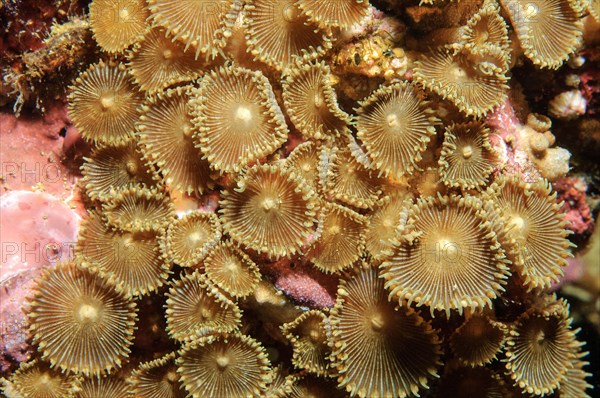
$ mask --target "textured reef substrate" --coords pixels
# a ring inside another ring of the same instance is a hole
[[[598,0],[375,1],[237,0],[172,2],[160,0],[12,1],[0,3],[0,161],[1,165],[0,388],[8,398],[47,396],[74,397],[235,397],[240,396],[463,397],[583,397],[600,395],[600,232],[596,222],[600,204],[600,170],[596,159],[600,144],[600,33]]]

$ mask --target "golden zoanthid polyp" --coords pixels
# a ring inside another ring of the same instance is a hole
[[[407,234],[412,233],[413,240],[398,236],[392,255],[380,267],[391,297],[395,297],[401,303],[405,302],[428,306],[432,315],[438,310],[445,312],[446,317],[450,317],[451,310],[456,310],[460,313],[466,308],[474,310],[492,306],[492,299],[498,297],[504,290],[503,286],[509,274],[506,264],[504,251],[499,244],[483,209],[481,200],[472,196],[462,197],[441,195],[436,198],[432,197],[420,199],[413,205],[409,216],[411,224],[403,233]]]
[[[122,366],[129,356],[137,315],[137,307],[135,302],[124,294],[117,291],[114,285],[98,275],[87,270],[78,268],[75,263],[66,263],[47,270],[39,281],[30,302],[29,323],[34,342],[39,348],[43,359],[65,372],[81,373],[87,376],[97,376]]]
[[[293,173],[273,165],[252,166],[239,180],[237,188],[223,192],[220,211],[224,228],[231,236],[234,241],[254,250],[274,256],[283,256],[295,254],[317,228],[316,214],[319,209],[319,203],[315,192]]]
[[[366,398],[403,397],[417,395],[420,388],[427,388],[430,379],[437,375],[437,370],[440,365],[441,342],[437,331],[414,309],[403,306],[397,309],[395,303],[388,301],[384,284],[376,267],[363,263],[343,278],[338,287],[336,303],[330,314],[331,330],[330,345],[332,349],[332,365],[337,370],[339,386],[345,388],[351,395]]]

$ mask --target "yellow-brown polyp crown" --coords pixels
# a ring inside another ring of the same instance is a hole
[[[494,168],[494,154],[488,139],[488,129],[478,122],[468,122],[470,123],[454,124],[447,127],[439,161],[439,170],[442,181],[448,186],[467,188],[478,188],[486,183],[488,177]]]
[[[144,0],[123,0],[119,1],[103,0],[93,0],[90,5],[90,26],[99,45],[103,50],[111,53],[120,52],[124,50],[136,40],[144,32],[146,19],[149,14]]]
[[[292,363],[296,367],[318,375],[326,375],[330,367],[329,358],[331,351],[327,346],[326,317],[324,313],[318,310],[310,310],[302,314],[293,321],[289,323],[284,324],[281,328],[287,339],[291,342],[293,350]]]
[[[479,209],[481,203],[474,197],[441,197],[421,199],[413,207],[411,215],[418,238],[415,242],[408,241],[397,244],[393,255],[382,264],[382,271],[391,294],[399,299],[429,305],[432,315],[435,309],[444,310],[449,318],[451,309],[458,309],[460,313],[463,308],[480,309],[485,306],[491,306],[491,299],[497,296],[503,289],[508,270],[504,263],[504,253],[498,243],[490,225],[486,224],[485,215]],[[469,278],[457,277],[470,274]]]
[[[239,171],[253,161],[274,152],[287,138],[287,128],[280,108],[275,100],[270,83],[262,73],[231,65],[227,65],[211,72],[203,78],[200,87],[196,90],[190,103],[197,131],[194,144],[203,152],[213,168],[222,172]]]
[[[252,167],[238,184],[242,189],[224,192],[221,211],[224,227],[230,234],[234,240],[256,250],[274,255],[287,255],[296,252],[314,228],[316,221],[314,217],[317,204],[314,193],[299,179],[292,174],[274,166],[265,165]],[[240,217],[245,222],[239,222]]]
[[[390,176],[397,179],[406,174],[411,174],[435,131],[437,120],[433,115],[431,110],[427,108],[427,103],[418,100],[412,86],[407,83],[399,83],[389,86],[383,86],[366,99],[360,103],[357,120],[357,136],[365,146],[367,152],[375,167],[381,174]]]
[[[439,363],[440,341],[428,322],[412,309],[406,307],[396,308],[387,299],[387,292],[376,268],[363,264],[342,280],[338,288],[338,296],[335,307],[331,312],[331,334],[332,360],[339,373],[338,381],[352,396],[367,397],[398,397],[418,394],[419,387],[426,387],[428,383],[427,379],[436,373],[436,368]]]
[[[129,347],[133,339],[133,330],[136,317],[136,307],[135,303],[116,291],[114,285],[87,270],[80,270],[74,263],[59,265],[44,274],[39,283],[31,302],[30,329],[34,336],[34,342],[39,345],[44,358],[65,371],[79,372],[88,375],[97,375],[118,367],[121,361],[129,356]]]
[[[196,337],[219,332],[231,332],[238,328],[241,316],[240,311],[236,304],[227,298],[216,289],[210,287],[207,283],[206,278],[197,271],[179,280],[175,281],[167,294],[166,309],[167,330],[171,337],[179,341],[189,341]]]
[[[529,185],[515,177],[510,178],[506,177],[501,179],[487,191],[498,211],[504,230],[506,250],[517,271],[524,280],[524,284],[530,289],[537,287],[549,287],[552,280],[557,281],[562,272],[562,267],[566,266],[567,248],[571,245],[567,238],[568,234],[564,217],[559,211],[560,207],[556,200],[556,194],[551,194],[551,189],[547,182],[543,180]]]
[[[251,337],[235,333],[236,334],[220,334],[203,337],[195,340],[181,349],[177,361],[179,377],[186,389],[193,397],[210,396],[218,397],[241,396],[263,396],[267,383],[271,381],[270,365],[263,346]]]
[[[72,119],[84,138],[95,143],[110,144],[121,144],[132,138],[138,116],[138,109],[144,98],[134,86],[130,75],[123,64],[112,62],[105,63],[101,61],[96,64],[92,65],[77,78],[69,96],[69,112]]]
[[[575,332],[570,328],[571,320],[568,316],[568,308],[564,301],[555,301],[559,305],[549,307],[549,312],[534,308],[520,316],[518,320],[512,325],[507,343],[507,362],[506,367],[510,376],[524,392],[540,395],[552,392],[557,386],[570,365],[570,361],[576,357],[576,348]]]

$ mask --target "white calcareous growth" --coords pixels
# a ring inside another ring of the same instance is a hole
[[[550,115],[557,118],[569,120],[573,119],[581,115],[585,114],[586,110],[587,102],[579,90],[571,90],[559,94],[550,101],[548,105]]]

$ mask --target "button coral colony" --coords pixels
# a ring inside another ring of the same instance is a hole
[[[560,203],[538,160],[554,143],[549,117],[531,113],[530,146],[522,156],[510,147],[520,140],[512,128],[508,135],[490,115],[510,105],[512,68],[523,61],[538,69],[558,69],[582,44],[584,3],[573,0],[490,0],[467,2],[427,1],[427,9],[395,1],[342,0],[91,0],[88,22],[100,56],[86,65],[70,85],[68,115],[90,149],[84,156],[80,184],[86,209],[73,259],[45,270],[27,304],[29,327],[36,353],[4,382],[4,393],[27,397],[330,397],[345,396],[365,398],[550,396],[586,397],[589,392],[586,352],[572,323],[569,303],[550,290],[560,281],[574,245]],[[435,10],[437,31],[420,44],[413,41],[432,17],[425,10]],[[374,8],[406,12],[405,21]]]

